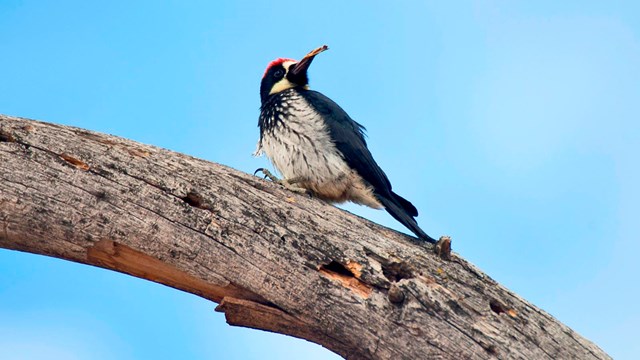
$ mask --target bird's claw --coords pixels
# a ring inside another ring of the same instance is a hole
[[[279,179],[268,170],[264,168],[258,168],[254,173],[254,177],[259,171],[264,175],[264,179],[268,179],[275,183],[279,184],[288,190],[299,194],[310,195],[310,193],[307,189],[293,185],[298,182],[294,179],[290,180],[284,179]]]
[[[263,173],[263,179],[267,179],[267,178],[273,182],[274,182],[278,183],[282,181],[280,180],[268,170],[264,168],[259,168],[254,172],[254,176],[259,172]]]

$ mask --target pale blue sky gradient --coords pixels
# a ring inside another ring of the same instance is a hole
[[[383,2],[221,1],[31,1],[1,0],[0,5],[0,113],[39,119],[105,132],[178,151],[250,172],[269,163],[264,158],[251,158],[258,137],[259,81],[268,62],[277,57],[297,58],[325,43],[331,50],[318,56],[310,70],[311,86],[335,100],[368,129],[370,149],[398,192],[412,201],[420,211],[419,223],[430,235],[452,234],[456,251],[503,284],[595,342],[616,359],[635,359],[640,352],[637,303],[640,295],[639,235],[640,75],[640,7],[635,1],[534,1]],[[8,359],[236,359],[337,358],[319,346],[278,335],[226,326],[223,315],[213,312],[215,304],[163,286],[95,268],[32,255],[0,250],[0,349],[11,349]],[[406,231],[384,212],[347,204],[346,209],[392,228]]]

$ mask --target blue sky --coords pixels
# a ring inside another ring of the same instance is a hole
[[[398,192],[412,201],[420,211],[419,224],[431,235],[452,234],[454,250],[509,288],[561,320],[618,359],[633,359],[640,351],[638,325],[640,204],[638,157],[640,153],[640,6],[634,1],[439,2],[325,1],[316,3],[287,1],[254,2],[242,1],[114,1],[106,2],[1,0],[0,11],[0,113],[39,119],[105,132],[207,159],[247,172],[268,164],[266,159],[251,157],[258,135],[259,82],[267,62],[277,57],[299,58],[317,46],[328,44],[331,50],[318,56],[310,70],[311,86],[334,99],[368,129],[370,149]],[[330,352],[307,342],[264,332],[228,327],[212,303],[163,286],[95,268],[32,255],[0,250],[0,346],[13,359],[132,359],[151,358],[234,359],[333,358]],[[346,209],[384,225],[406,231],[385,213],[347,204]]]

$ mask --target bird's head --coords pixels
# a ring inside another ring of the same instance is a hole
[[[270,95],[281,92],[290,88],[299,87],[308,88],[308,78],[307,71],[314,57],[329,48],[325,45],[310,52],[302,59],[298,62],[294,60],[285,58],[280,58],[273,61],[269,64],[263,76],[260,89],[261,102],[266,101]]]

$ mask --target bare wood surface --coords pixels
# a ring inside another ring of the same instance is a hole
[[[0,115],[0,247],[51,256],[119,271],[177,288],[217,302],[229,324],[283,333],[316,342],[349,359],[610,359],[601,349],[544,312],[502,286],[453,252],[449,261],[436,256],[433,247],[313,199],[292,193],[275,185],[227,167],[163,149],[81,129]]]

